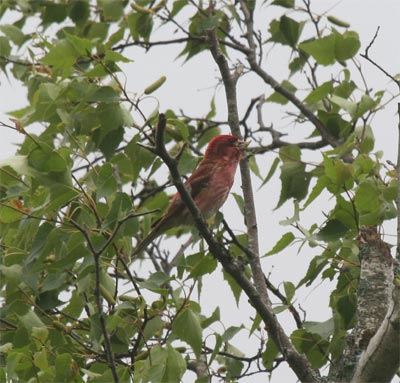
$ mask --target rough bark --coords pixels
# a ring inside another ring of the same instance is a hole
[[[393,291],[392,301],[386,316],[379,329],[370,341],[366,350],[361,355],[354,375],[351,383],[384,382],[391,382],[399,366],[400,350],[400,341],[399,337],[400,325],[400,286],[396,286]]]
[[[396,361],[389,362],[392,368],[387,367],[387,375],[391,378],[380,380],[367,378],[366,371],[371,371],[371,377],[373,376],[372,371],[382,370],[386,364],[378,355],[382,356],[384,349],[389,350],[390,339],[382,340],[390,335],[396,334],[396,312],[399,306],[393,302],[392,294],[393,288],[393,267],[394,261],[390,253],[389,245],[382,240],[375,227],[363,228],[359,237],[360,259],[360,276],[357,297],[357,320],[353,332],[347,337],[347,346],[343,353],[343,357],[330,370],[330,381],[335,382],[390,382],[398,366],[398,348],[394,347],[390,352]],[[399,342],[398,333],[391,341]]]

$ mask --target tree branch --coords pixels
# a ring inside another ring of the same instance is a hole
[[[107,359],[107,363],[110,369],[115,383],[119,383],[119,377],[116,368],[116,362],[114,354],[112,349],[111,342],[110,334],[109,334],[104,316],[100,287],[100,256],[103,251],[107,248],[103,246],[101,252],[97,251],[94,246],[90,239],[89,234],[86,229],[82,227],[77,223],[71,219],[70,221],[72,225],[78,229],[82,233],[86,240],[94,258],[95,266],[95,289],[94,293],[98,312],[99,316],[99,320],[103,335],[104,339],[104,346]]]
[[[397,158],[397,163],[396,167],[397,173],[397,196],[396,200],[397,208],[397,252],[396,257],[398,262],[400,263],[400,103],[397,104],[398,124],[398,146],[397,151],[398,149]]]
[[[359,360],[356,371],[351,383],[378,382],[383,383],[391,381],[399,367],[400,345],[399,335],[400,329],[400,286],[396,285],[393,291],[391,305],[382,324],[374,336],[370,341],[367,348],[362,354]]]
[[[273,312],[259,258],[257,224],[250,173],[247,160],[243,160],[240,164],[242,183],[245,205],[245,216],[248,233],[248,240],[250,253],[249,260],[253,275],[254,287],[246,277],[245,280],[237,280],[243,278],[243,274],[236,275],[237,271],[226,265],[221,262],[226,270],[238,283],[245,291],[253,305],[262,318],[268,329],[269,334],[295,373],[302,382],[314,382],[318,381],[318,377],[311,367],[307,359],[296,351],[282,328]],[[215,62],[218,66],[223,80],[226,96],[228,111],[228,123],[233,134],[241,138],[237,105],[236,90],[236,85],[237,77],[232,75],[229,68],[227,60],[221,50],[214,30],[209,30],[208,34],[210,50]],[[241,285],[245,282],[246,286]]]
[[[313,112],[313,111],[306,106],[301,100],[296,97],[294,93],[285,88],[266,72],[262,68],[257,61],[256,56],[256,45],[254,39],[254,34],[252,17],[245,0],[241,0],[240,2],[243,13],[245,17],[245,21],[247,28],[246,36],[250,47],[250,51],[246,56],[252,70],[262,78],[264,82],[271,86],[275,91],[286,98],[299,109],[302,114],[312,123],[319,132],[323,140],[330,144],[332,147],[337,147],[340,143],[335,137],[331,135],[324,125]]]
[[[390,342],[399,342],[399,335],[393,336],[391,340],[383,341],[382,338],[387,336],[388,332],[394,333],[387,322],[393,319],[391,312],[396,310],[392,308],[387,311],[392,302],[391,298],[393,290],[393,259],[390,253],[390,248],[381,238],[375,227],[366,227],[361,229],[359,237],[360,261],[360,275],[357,294],[357,312],[356,322],[352,333],[347,336],[347,346],[344,350],[340,359],[331,368],[329,375],[332,381],[350,381],[354,383],[369,382],[387,382],[378,379],[366,380],[361,380],[354,375],[356,370],[357,376],[363,376],[364,370],[373,371],[385,369],[388,375],[392,371],[396,371],[399,365],[398,347],[394,347],[388,354],[393,354],[389,359],[387,351],[384,355],[387,360],[387,368],[383,368],[381,364],[372,366],[372,362],[383,362],[377,357],[384,351],[379,347],[388,347]],[[359,364],[361,354],[364,359],[373,356],[368,363],[368,367]],[[380,338],[376,339],[377,332],[381,333]],[[375,340],[373,345],[370,344],[375,334]]]
[[[381,66],[372,59],[371,59],[369,55],[369,51],[375,42],[377,38],[379,33],[380,27],[378,26],[374,35],[374,36],[371,41],[366,48],[363,54],[360,54],[361,56],[362,57],[368,61],[378,69],[396,84],[399,88],[400,90],[400,80],[397,79],[388,72]]]

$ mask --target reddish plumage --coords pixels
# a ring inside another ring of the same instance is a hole
[[[247,143],[239,140],[236,136],[230,135],[218,135],[211,140],[207,148],[203,159],[193,173],[185,183],[185,185],[203,216],[206,219],[215,214],[224,203],[228,196],[233,183],[235,174],[237,167]],[[155,238],[171,228],[183,225],[189,225],[193,224],[192,216],[182,201],[179,193],[176,193],[172,199],[170,206],[163,216],[154,224],[152,229],[149,233],[137,246],[134,253],[137,254],[143,251]]]

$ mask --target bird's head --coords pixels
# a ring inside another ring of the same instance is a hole
[[[210,141],[206,150],[205,158],[210,159],[217,159],[222,158],[236,160],[238,161],[242,158],[243,152],[249,144],[249,142],[239,140],[236,136],[232,135],[217,135]]]

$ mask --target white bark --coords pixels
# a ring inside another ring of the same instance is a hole
[[[384,320],[376,333],[370,341],[367,348],[362,354],[360,358],[354,375],[351,383],[360,383],[377,382],[382,383],[391,381],[396,372],[399,367],[400,340],[399,336],[400,324],[400,286],[396,286],[393,291],[392,301],[387,314]]]

